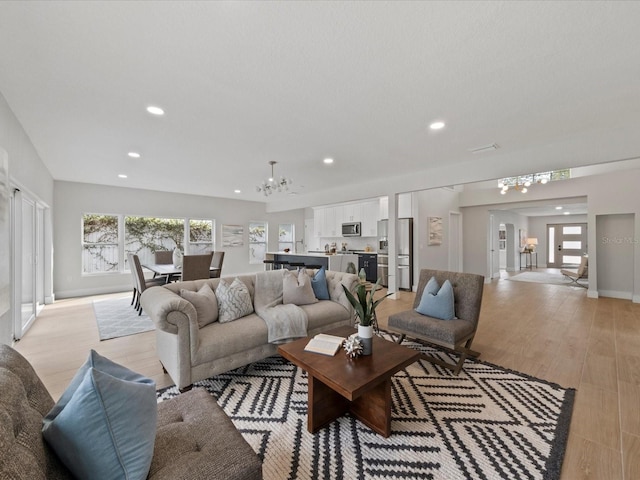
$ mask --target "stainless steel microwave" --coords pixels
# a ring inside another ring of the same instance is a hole
[[[342,236],[345,237],[357,236],[361,236],[361,222],[352,222],[348,223],[342,223]]]

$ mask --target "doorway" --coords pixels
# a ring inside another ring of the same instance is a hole
[[[568,223],[564,224],[547,224],[547,243],[548,247],[547,258],[547,267],[552,268],[563,268],[567,267],[572,268],[580,264],[582,256],[586,254],[588,250],[587,245],[587,223]]]

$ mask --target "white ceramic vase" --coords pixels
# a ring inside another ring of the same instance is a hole
[[[182,267],[183,259],[183,255],[181,251],[176,247],[173,252],[172,257],[173,264],[175,268],[180,268]]]
[[[358,336],[362,342],[363,348],[363,355],[372,355],[373,325],[366,326],[358,325]]]

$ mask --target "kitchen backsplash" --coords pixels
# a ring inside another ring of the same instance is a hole
[[[323,251],[326,243],[330,245],[334,241],[338,250],[342,249],[342,244],[346,242],[346,250],[362,250],[364,251],[367,246],[371,247],[373,252],[377,252],[377,239],[370,237],[363,238],[353,237],[321,237],[317,238],[313,238],[309,245],[309,250],[319,251]]]

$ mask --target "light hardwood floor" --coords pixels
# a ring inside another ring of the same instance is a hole
[[[604,298],[588,299],[583,288],[509,281],[506,274],[501,279],[485,285],[481,317],[473,348],[481,352],[481,359],[577,390],[567,449],[562,470],[562,480],[589,479],[625,480],[640,479],[640,305],[628,301]],[[99,342],[92,304],[96,296],[56,301],[53,305],[46,306],[32,328],[16,346],[31,362],[56,400],[86,357],[91,348],[119,363],[155,379],[159,388],[174,383],[162,371],[155,354],[155,341],[153,332]],[[387,299],[379,305],[378,314],[381,327],[385,327],[389,313],[410,308],[415,294],[401,291],[397,300]]]

